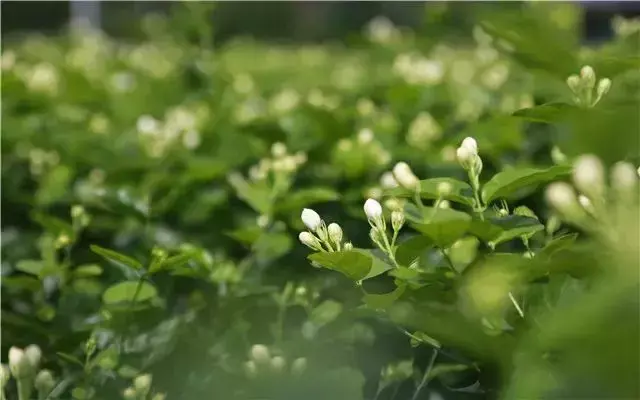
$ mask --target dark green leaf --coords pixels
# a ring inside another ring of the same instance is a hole
[[[342,273],[351,279],[356,280],[361,280],[366,277],[372,268],[373,261],[371,257],[361,252],[353,250],[352,251],[328,252],[321,252],[312,254],[308,256],[308,259],[317,263],[326,268],[334,270]]]
[[[132,258],[112,250],[95,245],[91,245],[90,249],[95,253],[110,261],[128,266],[136,270],[139,270],[143,268],[141,263]]]
[[[444,248],[448,247],[465,234],[471,223],[471,217],[466,213],[450,209],[427,207],[423,209],[408,208],[406,215],[407,220],[412,227],[427,236],[433,243],[439,247]]]
[[[483,200],[488,204],[492,201],[501,198],[513,197],[518,191],[529,186],[534,186],[567,176],[571,173],[571,166],[564,166],[554,166],[547,169],[522,168],[506,170],[494,175],[492,179],[483,186],[482,192]]]
[[[73,271],[74,276],[80,277],[84,277],[97,276],[102,274],[102,267],[96,264],[87,264],[76,267]]]
[[[570,119],[578,108],[576,106],[564,103],[548,103],[533,107],[516,111],[513,115],[529,121],[547,123],[556,123]]]
[[[474,219],[471,224],[469,232],[486,242],[495,245],[512,239],[524,235],[528,236],[544,229],[544,226],[535,218],[516,215],[510,215],[503,217],[489,218],[485,220]]]
[[[421,256],[426,252],[424,251],[434,246],[433,240],[425,236],[415,236],[403,242],[397,247],[395,255],[398,263],[404,266],[409,266]]]
[[[325,325],[331,322],[337,318],[342,311],[342,304],[336,301],[332,300],[326,300],[312,310],[310,317],[310,320],[318,327]]]
[[[392,306],[394,302],[398,300],[401,297],[405,290],[405,286],[398,286],[395,290],[389,293],[381,294],[365,294],[363,298],[364,303],[369,307],[375,309],[387,309]]]
[[[20,260],[16,265],[16,269],[23,272],[34,275],[38,276],[42,270],[44,266],[42,262],[37,260]]]

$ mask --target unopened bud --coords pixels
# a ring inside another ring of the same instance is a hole
[[[419,188],[419,180],[412,171],[408,164],[404,162],[399,162],[394,166],[393,171],[393,175],[398,183],[405,188],[413,190]]]
[[[546,199],[551,206],[562,213],[572,212],[577,205],[577,201],[575,192],[569,184],[562,182],[556,182],[549,186],[546,191]]]
[[[366,215],[369,220],[376,220],[382,217],[382,208],[379,202],[373,199],[369,199],[365,202],[364,206],[364,210]]]
[[[252,359],[257,363],[263,364],[270,361],[270,353],[268,347],[261,344],[257,344],[252,346],[250,353]]]
[[[395,211],[402,210],[403,206],[402,202],[399,199],[395,198],[390,198],[384,201],[384,203],[386,208],[392,211]]]
[[[589,155],[582,155],[575,161],[573,173],[573,180],[575,185],[578,190],[592,198],[600,197],[603,194],[605,182],[604,177],[604,168],[601,161],[597,156],[588,154]]]
[[[52,390],[55,385],[55,381],[52,374],[49,370],[44,369],[39,372],[36,377],[34,382],[34,386],[38,392],[42,395],[47,395]]]
[[[590,214],[594,214],[595,211],[592,203],[589,198],[583,195],[579,195],[578,197],[578,201],[582,208]]]
[[[298,358],[293,361],[291,369],[293,374],[298,375],[302,374],[306,369],[307,365],[307,361],[305,357],[301,357],[299,358]]]
[[[79,218],[85,214],[85,210],[83,206],[81,205],[73,205],[71,209],[71,216],[74,220],[75,219]]]
[[[146,374],[138,376],[134,379],[134,386],[137,393],[143,397],[147,395],[151,387],[152,380],[152,376],[149,374]]]
[[[403,212],[401,211],[392,211],[391,216],[392,226],[394,231],[399,231],[403,225],[405,221],[405,217]]]
[[[303,222],[307,227],[310,231],[315,231],[321,226],[322,220],[317,212],[313,211],[315,210],[304,208],[301,214],[301,218]]]
[[[598,82],[597,91],[597,97],[599,98],[607,94],[611,87],[612,81],[608,78],[603,78]]]
[[[556,146],[553,146],[552,150],[551,151],[551,155],[552,161],[556,164],[563,164],[567,159],[566,155]]]
[[[306,295],[307,293],[307,288],[304,286],[298,286],[295,292],[296,296],[302,297]]]
[[[446,209],[450,208],[450,202],[447,200],[441,200],[438,204],[438,208],[442,209]]]
[[[339,244],[342,242],[343,234],[342,228],[336,223],[331,223],[328,227],[328,231],[329,237],[335,244]]]
[[[123,392],[123,396],[125,400],[135,400],[137,399],[137,395],[136,390],[132,387],[127,387]]]
[[[468,170],[472,168],[474,164],[475,155],[473,154],[472,150],[466,147],[460,146],[456,151],[456,156],[458,161],[462,167],[466,170]]]
[[[280,356],[276,356],[271,359],[271,366],[272,370],[276,372],[280,372],[284,370],[286,364],[286,360],[282,357]]]
[[[346,242],[348,243],[345,243],[343,248],[346,252],[347,251],[353,250],[353,246],[351,242]]]
[[[381,177],[380,180],[380,184],[383,189],[391,189],[397,187],[398,187],[398,183],[394,177],[393,173],[389,172],[385,172]]]
[[[367,128],[363,128],[358,134],[357,139],[359,143],[359,144],[363,145],[368,144],[372,142],[374,137],[372,130]]]
[[[595,85],[596,77],[595,72],[592,67],[587,65],[587,66],[582,67],[580,74],[582,81],[586,87],[590,89],[591,91]]]
[[[618,162],[612,167],[610,175],[612,187],[619,193],[632,193],[636,189],[638,182],[638,177],[637,172],[633,165],[628,162]]]
[[[437,189],[438,196],[442,198],[447,196],[452,193],[453,187],[449,182],[442,182],[438,184]]]
[[[575,93],[579,91],[581,83],[581,78],[577,75],[572,75],[567,78],[566,82],[569,88]]]
[[[382,243],[382,240],[381,235],[378,229],[374,228],[371,228],[369,234],[370,238],[373,242],[377,244]]]
[[[464,147],[468,149],[473,153],[471,154],[477,155],[478,153],[478,148],[477,141],[472,137],[467,137],[461,142],[461,147]]]
[[[287,154],[287,150],[286,145],[280,142],[272,143],[271,152],[274,158],[280,158]]]

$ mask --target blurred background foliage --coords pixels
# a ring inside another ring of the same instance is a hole
[[[554,260],[538,259],[540,270],[561,272],[542,276],[524,289],[532,299],[525,322],[511,317],[498,339],[482,330],[466,330],[466,317],[457,307],[450,318],[444,293],[424,291],[385,314],[361,300],[388,302],[388,281],[369,280],[361,291],[341,275],[310,267],[296,235],[303,227],[298,217],[302,207],[312,206],[329,221],[338,221],[356,247],[370,248],[362,200],[381,196],[381,175],[397,161],[406,160],[420,178],[465,177],[455,158],[455,148],[465,136],[475,136],[481,147],[484,180],[507,168],[558,165],[583,152],[595,153],[609,165],[623,159],[639,165],[639,33],[637,20],[610,20],[613,14],[638,12],[618,2],[601,11],[593,4],[564,3],[228,2],[217,3],[107,2],[101,4],[103,33],[78,26],[66,31],[70,4],[2,2],[2,360],[11,346],[40,345],[44,366],[56,372],[59,398],[118,398],[134,376],[152,372],[155,391],[177,399],[231,398],[408,399],[638,398],[638,347],[637,206],[613,224],[621,239],[613,245],[594,233],[566,246]],[[614,82],[610,92],[595,109],[576,108],[564,80],[586,64]],[[551,214],[538,190],[526,190],[509,199],[513,206],[526,205],[547,221]],[[461,243],[460,265],[488,252],[474,241]],[[247,368],[253,344],[270,346],[266,364]],[[499,247],[500,252],[516,254],[507,265],[517,269],[523,247],[513,240]],[[434,369],[429,367],[434,351],[427,332],[446,339]],[[431,256],[420,258],[425,271],[438,271],[440,261]],[[569,234],[582,229],[564,224],[561,232]],[[95,343],[96,350],[88,354],[86,342]],[[500,286],[483,288],[499,294]]]

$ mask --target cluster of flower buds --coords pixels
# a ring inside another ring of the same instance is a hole
[[[11,347],[8,354],[9,366],[2,365],[0,372],[2,375],[0,378],[2,384],[0,391],[4,398],[4,388],[8,381],[11,375],[17,381],[19,400],[25,400],[30,399],[34,388],[36,389],[39,398],[46,398],[54,387],[56,382],[51,372],[45,369],[39,370],[42,354],[41,349],[36,345],[32,344],[23,349],[16,347]]]
[[[378,16],[371,20],[366,27],[366,36],[371,42],[379,44],[388,44],[398,40],[401,36],[400,30],[396,27],[392,21],[387,18],[382,16]]]
[[[170,109],[166,113],[163,121],[158,120],[149,115],[143,115],[138,118],[136,128],[143,145],[151,157],[160,157],[175,143],[180,140],[185,148],[191,150],[196,149],[201,144],[201,138],[199,129],[206,117],[207,109],[203,106],[193,109],[182,106],[178,106]]]
[[[573,93],[575,102],[584,107],[592,107],[596,105],[609,90],[612,82],[609,78],[603,78],[598,81],[596,87],[596,75],[594,69],[589,65],[582,67],[579,75],[572,75],[567,78],[567,84]],[[594,96],[594,88],[595,90],[595,99]]]
[[[619,162],[612,166],[610,173],[610,188],[607,187],[604,167],[600,159],[596,155],[586,154],[575,159],[572,178],[575,188],[579,191],[578,195],[570,184],[563,182],[557,182],[552,184],[547,188],[546,195],[547,200],[563,219],[578,226],[585,226],[587,216],[598,218],[603,216],[604,206],[607,201],[613,200],[620,206],[624,206],[636,200],[637,195],[638,175],[635,167],[627,162]]]
[[[279,374],[285,372],[287,365],[286,359],[280,355],[272,356],[268,347],[261,344],[256,344],[251,347],[249,356],[250,360],[245,363],[245,372],[248,377],[253,378],[257,377],[261,373],[266,373],[270,372]],[[290,371],[293,375],[300,375],[306,370],[307,364],[306,357],[295,358],[291,364]]]
[[[271,171],[274,174],[284,174],[288,175],[293,173],[308,160],[305,152],[299,152],[295,154],[289,154],[286,145],[281,142],[272,143],[271,152],[271,158],[264,158],[259,161],[259,163],[251,167],[249,171],[249,176],[251,180],[256,181],[267,179]]]
[[[476,195],[476,203],[480,202],[479,201],[478,193],[480,188],[479,181],[479,177],[483,167],[482,159],[480,157],[478,153],[478,146],[476,140],[471,137],[466,137],[456,151],[456,156],[461,166],[468,172],[468,176],[472,187]],[[476,204],[476,207],[480,207],[480,204]]]
[[[406,137],[407,143],[411,146],[421,150],[427,150],[431,145],[431,143],[441,138],[442,134],[442,128],[432,116],[429,112],[420,112],[410,124]]]
[[[283,90],[273,95],[273,96],[269,101],[269,109],[272,114],[276,116],[286,114],[295,109],[299,104],[301,100],[301,97],[298,92],[292,89],[283,89]]]
[[[151,390],[152,378],[152,374],[145,374],[137,376],[135,379],[134,377],[133,385],[126,388],[123,392],[123,396],[125,400],[140,400],[147,399]],[[163,400],[166,398],[165,394],[157,393],[150,400]]]
[[[334,96],[328,95],[324,93],[319,89],[316,88],[311,90],[307,96],[307,102],[312,106],[320,109],[324,109],[330,111],[336,110],[340,104],[340,99],[338,96]]]
[[[374,244],[387,254],[392,261],[395,261],[394,251],[394,247],[397,236],[405,221],[405,217],[403,211],[399,210],[395,210],[391,212],[391,223],[393,234],[390,241],[387,232],[387,225],[381,204],[377,201],[370,198],[364,204],[364,211],[371,228],[370,231],[370,237]]]
[[[445,74],[445,68],[442,62],[438,60],[425,58],[416,53],[409,53],[405,54],[401,54],[394,60],[393,71],[408,83],[414,85],[435,85],[441,83]]]
[[[363,174],[370,170],[373,167],[386,166],[391,160],[391,155],[378,140],[376,140],[373,131],[369,128],[363,128],[358,131],[356,138],[346,138],[339,140],[332,155],[334,164],[347,173],[355,176]]]
[[[325,252],[344,251],[353,250],[353,245],[349,242],[343,242],[343,229],[336,223],[332,223],[327,227],[325,223],[317,212],[311,209],[305,208],[301,214],[302,221],[309,230],[299,233],[299,240],[305,245],[313,250]]]

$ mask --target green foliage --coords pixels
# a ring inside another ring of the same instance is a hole
[[[472,398],[528,399],[637,398],[639,215],[636,167],[639,161],[637,56],[638,21],[618,21],[614,39],[588,48],[580,44],[581,6],[571,3],[430,4],[424,27],[411,33],[377,19],[348,44],[282,45],[241,39],[217,45],[207,18],[213,4],[175,3],[168,17],[150,16],[141,21],[142,37],[127,42],[77,27],[57,37],[26,36],[3,46],[2,153],[2,320],[3,348],[2,390],[7,399],[159,399],[397,399]],[[586,172],[574,166],[575,157],[588,151],[603,160]],[[322,221],[301,221],[302,208],[316,208]]]

